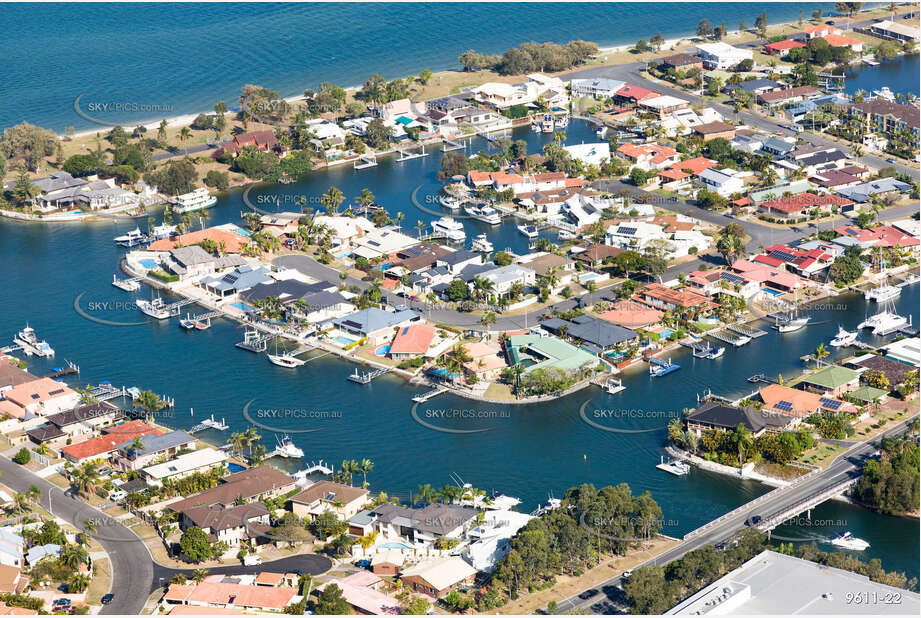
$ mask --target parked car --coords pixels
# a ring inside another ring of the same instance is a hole
[[[364,568],[367,569],[371,567],[371,561],[368,559],[362,559],[355,562],[355,566],[360,568]]]
[[[127,493],[123,490],[115,490],[109,494],[108,499],[113,502],[119,502],[127,497]]]
[[[55,607],[66,607],[71,605],[71,600],[66,598],[58,598],[53,601],[52,606]]]
[[[101,599],[101,603],[105,605],[109,604],[110,603],[114,600],[114,594],[112,593],[106,593]]]
[[[585,591],[578,595],[579,599],[586,600],[592,598],[600,593],[597,589],[590,589]]]
[[[896,163],[896,159],[891,157],[890,157],[885,160],[889,163]]]
[[[246,566],[258,565],[262,564],[262,558],[259,556],[251,554],[244,556],[243,563]]]

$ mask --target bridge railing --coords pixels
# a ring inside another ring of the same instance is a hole
[[[763,531],[774,528],[784,521],[804,511],[812,508],[829,498],[842,492],[858,482],[859,478],[852,478],[839,483],[820,492],[812,495],[794,504],[786,507],[766,518],[756,527]]]

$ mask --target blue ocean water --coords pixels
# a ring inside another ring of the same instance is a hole
[[[75,114],[72,103],[82,93],[81,103],[116,103],[159,110],[111,114],[106,119],[132,124],[210,109],[219,98],[233,104],[244,84],[259,84],[291,97],[324,80],[346,86],[357,85],[375,71],[390,79],[429,70],[458,69],[457,57],[468,49],[494,54],[527,41],[591,40],[601,45],[625,44],[660,33],[666,38],[692,33],[702,18],[736,29],[741,18],[750,26],[763,10],[771,23],[795,20],[801,9],[807,18],[816,7],[831,12],[833,4],[812,2],[708,3],[674,2],[646,3],[532,3],[164,3],[28,3],[0,5],[0,22],[6,26],[0,44],[4,79],[0,81],[0,129],[26,120],[61,132],[70,125],[79,130],[96,126]]]

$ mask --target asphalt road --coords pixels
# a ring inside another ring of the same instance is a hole
[[[154,563],[147,548],[134,532],[102,512],[72,497],[57,487],[4,457],[0,456],[0,469],[3,483],[15,491],[25,493],[31,485],[36,485],[41,491],[40,503],[42,507],[82,531],[83,522],[91,518],[96,524],[98,529],[94,536],[109,556],[112,565],[113,579],[111,590],[114,594],[114,601],[102,607],[101,614],[114,615],[119,614],[138,615],[151,591],[150,583],[153,579]]]
[[[3,483],[14,491],[26,493],[30,485],[36,485],[41,491],[40,503],[43,508],[81,530],[85,520],[94,520],[98,530],[91,535],[98,541],[110,558],[112,565],[113,579],[110,591],[114,594],[113,602],[102,607],[101,615],[138,615],[151,593],[167,584],[174,574],[181,573],[190,574],[195,568],[180,569],[164,566],[154,561],[147,547],[133,531],[101,511],[71,496],[52,484],[8,459],[0,455],[0,468]],[[250,566],[236,565],[208,568],[209,574],[255,574],[263,571],[304,573],[314,575],[326,572],[332,565],[331,559],[315,554],[302,554],[263,564]]]
[[[728,539],[740,529],[744,528],[746,519],[753,515],[759,515],[766,519],[785,510],[791,506],[839,483],[858,476],[864,460],[875,454],[879,440],[884,436],[892,436],[903,433],[909,425],[910,419],[892,427],[870,441],[862,442],[843,454],[825,470],[810,479],[799,484],[773,490],[771,498],[749,510],[742,508],[713,527],[646,562],[642,566],[664,565],[679,558],[688,552],[709,545],[716,545]],[[579,609],[597,614],[608,613],[618,613],[623,610],[623,579],[619,574],[593,588],[561,601],[558,605],[558,614]],[[590,595],[591,589],[597,592]]]

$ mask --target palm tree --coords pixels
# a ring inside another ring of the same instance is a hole
[[[367,188],[363,188],[360,193],[355,199],[365,210],[373,203],[375,199],[375,195]]]
[[[85,574],[79,573],[74,575],[67,585],[68,593],[77,594],[84,592],[88,587],[90,583],[90,578]]]
[[[189,127],[183,126],[178,135],[178,137],[181,145],[186,141],[192,137],[191,131],[190,131]]]
[[[339,206],[345,198],[345,197],[341,190],[333,186],[328,191],[328,192],[321,197],[320,202],[326,209],[327,213],[331,215],[337,215]]]
[[[208,576],[209,570],[205,568],[198,568],[193,571],[192,580],[197,583],[201,583]]]
[[[30,509],[30,500],[28,496],[24,493],[20,492],[15,492],[13,496],[13,500],[17,511],[21,514]]]
[[[99,480],[98,462],[87,462],[71,471],[71,481],[74,488],[79,492],[90,494],[94,490]]]
[[[736,445],[739,455],[739,463],[740,471],[741,473],[743,452],[751,443],[751,431],[740,422],[733,430],[731,437],[732,442]]]
[[[495,313],[491,311],[486,311],[480,319],[481,324],[488,328],[489,326],[497,323],[497,317]]]
[[[175,573],[170,580],[170,584],[185,585],[188,580],[185,574],[181,573]]]
[[[826,347],[824,343],[820,343],[814,352],[814,356],[816,360],[816,367],[818,367],[821,360],[828,356],[829,356],[830,352]]]
[[[367,480],[367,473],[371,472],[374,467],[374,463],[371,459],[363,458],[359,465],[359,470],[363,475],[363,480],[362,487],[366,489],[368,485]]]
[[[60,563],[72,569],[77,569],[81,563],[85,563],[88,555],[86,549],[79,545],[71,544],[66,544],[61,550],[59,558]]]
[[[429,483],[418,485],[418,490],[417,499],[427,504],[431,503],[435,495],[435,491]]]
[[[167,405],[160,399],[158,395],[148,390],[141,391],[134,403],[135,408],[142,408],[145,412],[145,417],[148,422],[152,421],[154,415]]]

